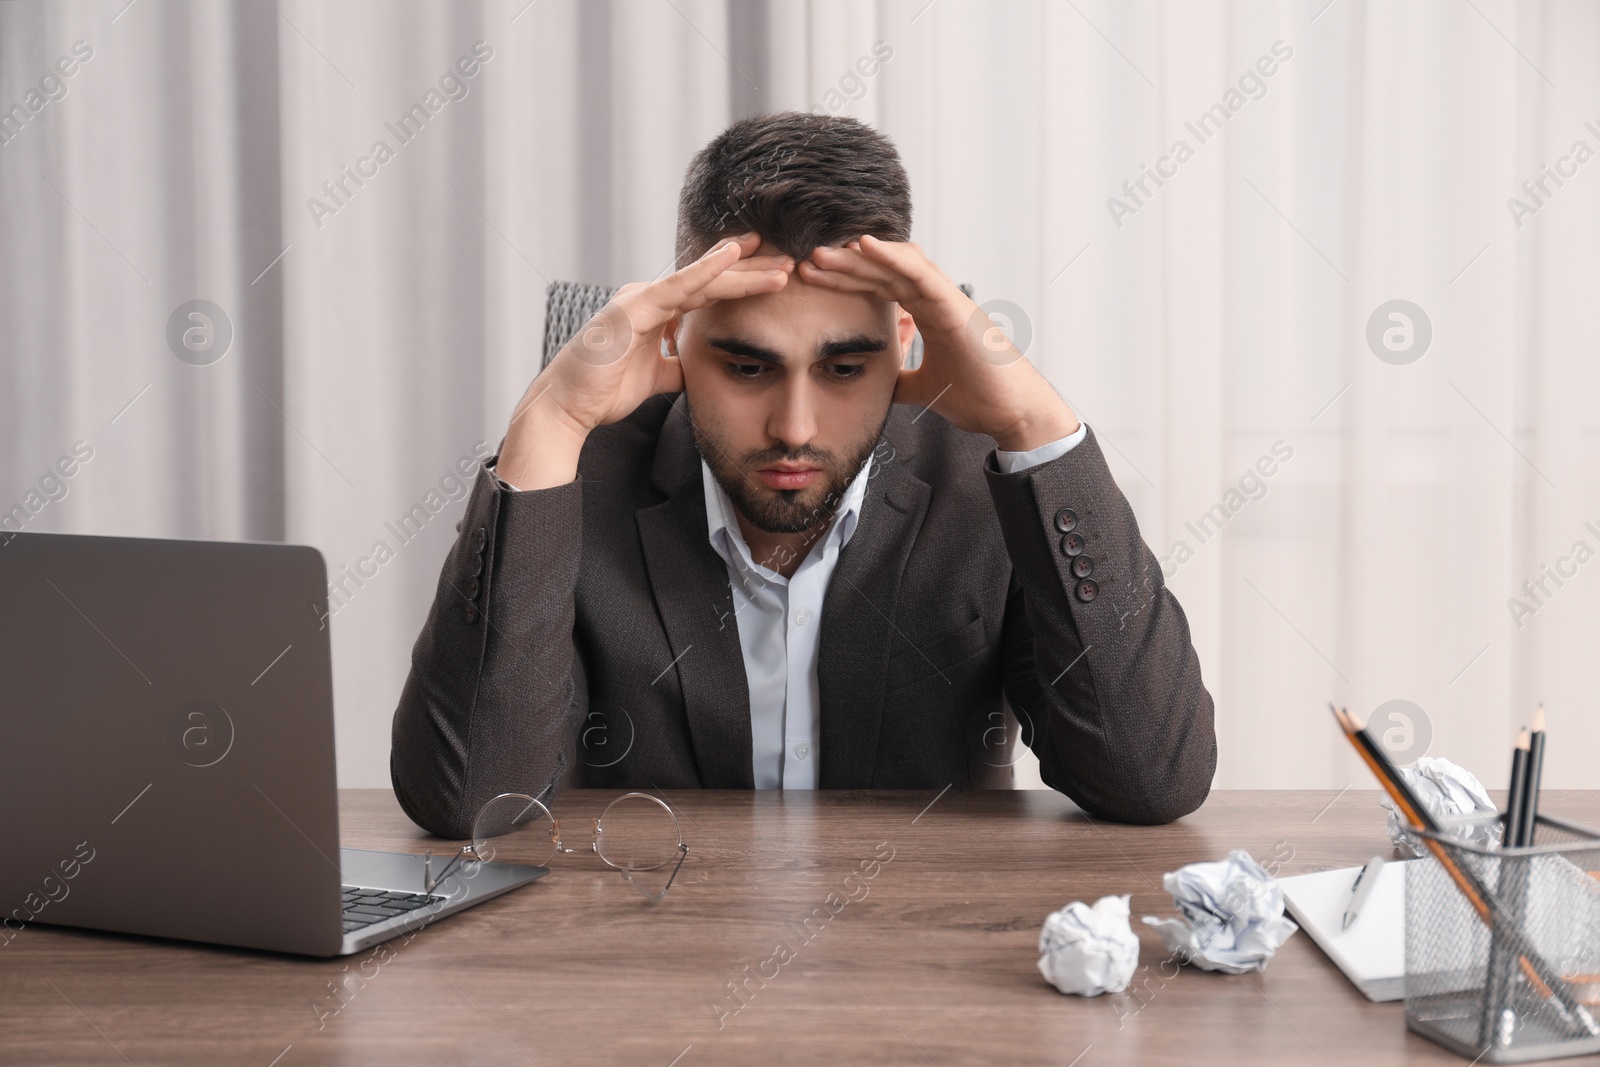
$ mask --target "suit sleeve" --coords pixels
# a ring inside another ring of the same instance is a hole
[[[568,754],[587,703],[585,668],[574,644],[575,594],[581,554],[582,480],[535,491],[512,491],[493,474],[491,457],[478,472],[458,535],[444,563],[431,608],[412,652],[412,662],[392,726],[391,777],[401,807],[416,824],[447,839],[470,838],[474,815],[484,802],[502,792],[521,792],[547,802],[564,786],[571,770]]]
[[[1185,615],[1164,582],[1159,564],[1142,539],[1130,506],[1114,482],[1092,428],[1080,443],[1059,457],[1014,473],[1002,473],[990,459],[984,469],[1014,570],[1003,634],[1003,681],[1012,708],[1026,715],[1023,735],[1039,759],[1042,780],[1094,816],[1127,823],[1165,823],[1196,810],[1208,794],[1217,758],[1212,699],[1204,686]]]

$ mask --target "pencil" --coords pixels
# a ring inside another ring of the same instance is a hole
[[[1413,823],[1429,830],[1438,831],[1439,825],[1431,810],[1423,804],[1377,743],[1366,730],[1363,721],[1346,709],[1335,709],[1334,714],[1346,728],[1347,733],[1367,756],[1369,764],[1381,780],[1386,780],[1392,784],[1391,795],[1397,790],[1404,798],[1409,811],[1403,810]]]
[[[1400,809],[1402,814],[1414,828],[1436,829],[1437,824],[1430,812],[1418,800],[1366,733],[1363,723],[1346,710],[1332,708],[1349,740]],[[1422,842],[1436,855],[1486,924],[1491,924],[1491,912],[1486,902],[1439,844],[1425,837]]]
[[[1546,736],[1544,707],[1542,702],[1536,710],[1533,721],[1529,752],[1519,844],[1524,845],[1534,845],[1538,803]]]
[[[1519,734],[1514,749],[1502,839],[1503,846],[1516,847],[1521,845],[1522,820],[1525,807],[1530,741],[1529,731],[1524,727]]]

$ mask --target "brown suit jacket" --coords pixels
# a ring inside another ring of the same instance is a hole
[[[933,412],[895,404],[875,457],[856,530],[841,553],[824,600],[819,658],[821,788],[1004,788],[1012,785],[1010,741],[997,727],[1007,698],[1048,783],[1095,817],[1138,823],[1167,822],[1197,809],[1209,791],[1216,759],[1213,712],[1181,608],[1170,592],[1092,433],[1062,457],[1014,474],[999,473],[991,438],[958,430]],[[418,641],[393,725],[391,771],[398,802],[417,824],[444,837],[467,838],[476,809],[497,792],[523,792],[547,801],[567,785],[617,788],[753,788],[752,745],[747,685],[728,572],[708,540],[700,462],[680,393],[652,398],[624,421],[594,430],[582,450],[576,481],[525,493],[502,490],[488,470],[480,470]],[[1072,526],[1093,566],[1088,586],[1075,577],[1057,523]]]

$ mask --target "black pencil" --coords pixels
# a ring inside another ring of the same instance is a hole
[[[1537,811],[1546,736],[1544,707],[1541,702],[1534,715],[1528,759],[1519,845],[1534,845]]]
[[[1502,844],[1507,847],[1516,847],[1521,845],[1522,818],[1525,804],[1525,794],[1530,740],[1529,731],[1524,727],[1520,732],[1514,749],[1506,810],[1503,822]]]

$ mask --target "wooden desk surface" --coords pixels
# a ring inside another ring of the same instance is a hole
[[[1235,977],[1177,968],[1139,916],[1174,914],[1160,881],[1163,872],[1242,847],[1281,876],[1358,863],[1387,844],[1375,789],[1342,792],[1215,791],[1201,812],[1166,827],[1134,827],[1090,821],[1054,792],[819,792],[815,793],[671,792],[692,851],[668,896],[652,906],[593,856],[557,856],[546,879],[363,954],[327,962],[36,925],[0,950],[0,1062],[95,1064],[589,1063],[689,1067],[709,1063],[930,1064],[1361,1064],[1466,1062],[1405,1031],[1401,1004],[1369,1004],[1300,932],[1285,944],[1264,972]],[[1129,891],[1142,964],[1129,992],[1087,999],[1057,994],[1036,971],[1037,937],[1046,914],[1070,901]],[[341,794],[345,845],[417,852],[440,845],[410,825],[386,790],[347,790]],[[1600,814],[1600,792],[1547,792],[1545,810],[1593,825]],[[574,790],[559,799],[555,814],[579,827],[613,795]],[[890,850],[873,878],[846,877]],[[744,997],[735,1001],[727,986],[757,972]],[[330,990],[349,971],[343,1006]]]

